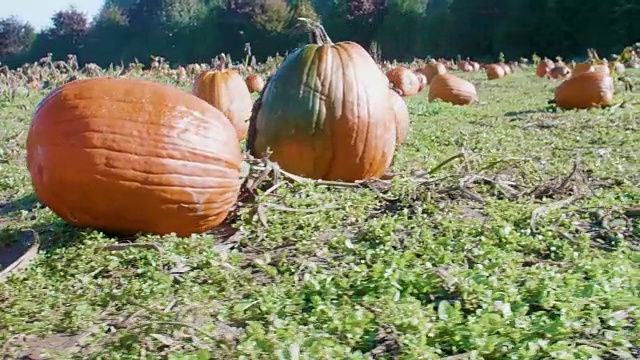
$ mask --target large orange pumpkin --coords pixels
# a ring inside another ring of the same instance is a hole
[[[503,67],[499,64],[489,64],[485,66],[485,71],[488,79],[491,80],[499,79],[505,76],[505,71]]]
[[[261,92],[265,85],[264,80],[259,74],[250,74],[245,80],[248,89],[250,93],[257,92],[257,93]]]
[[[231,122],[235,127],[238,139],[243,139],[246,135],[248,124],[248,120],[251,114],[253,104],[249,90],[244,80],[240,74],[234,70],[225,68],[226,60],[226,56],[221,56],[220,64],[218,68],[204,71],[195,80],[192,91],[194,95],[204,100],[221,111]]]
[[[222,113],[197,97],[172,86],[132,79],[95,78],[68,83],[51,92],[37,107],[27,138],[27,165],[36,196],[55,213],[74,226],[94,228],[118,234],[133,234],[139,232],[162,234],[174,232],[180,236],[207,231],[221,223],[236,200],[240,185],[240,166],[243,159],[233,126]]]
[[[595,107],[609,106],[613,103],[614,87],[612,77],[603,72],[598,72],[593,71],[583,73],[564,81],[555,91],[555,102],[558,107],[566,109],[583,109]]]
[[[403,143],[406,138],[407,137],[410,125],[410,117],[407,106],[405,102],[401,96],[395,91],[390,89],[390,95],[395,116],[396,130],[396,143],[399,144]]]
[[[257,157],[262,157],[270,148],[272,161],[276,162],[286,171],[305,177],[317,179],[352,181],[379,177],[384,174],[391,162],[395,148],[396,128],[387,78],[367,52],[357,43],[348,41],[332,43],[321,24],[304,18],[304,22],[310,29],[315,43],[306,45],[291,53],[268,82],[255,108],[251,120],[247,145],[249,152]]]
[[[424,67],[418,70],[418,71],[426,76],[428,84],[429,83],[430,84],[433,78],[438,75],[441,74],[447,73],[447,71],[446,67],[442,63],[434,61],[427,63]]]
[[[474,103],[478,101],[478,98],[475,86],[471,83],[452,74],[442,74],[435,77],[432,82],[429,92],[429,101],[433,101],[437,99],[457,105],[466,105]]]
[[[396,89],[401,96],[412,96],[417,94],[420,90],[420,81],[414,72],[407,68],[399,66],[389,70],[385,73],[393,89]]]

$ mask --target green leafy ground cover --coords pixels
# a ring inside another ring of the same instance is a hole
[[[482,74],[462,75],[476,83],[483,103],[466,108],[427,102],[426,91],[408,100],[413,123],[407,142],[398,148],[392,168],[395,178],[351,187],[298,183],[263,183],[253,200],[247,194],[229,226],[210,234],[185,238],[146,236],[121,240],[99,232],[70,228],[34,199],[25,165],[25,143],[31,114],[43,94],[32,94],[0,103],[0,253],[5,260],[11,251],[40,239],[40,249],[33,262],[0,283],[0,353],[10,358],[116,359],[611,359],[640,357],[640,185],[640,94],[618,92],[614,108],[585,111],[557,111],[547,103],[557,82],[536,78],[531,69],[491,83]],[[629,76],[638,85],[640,71]]]

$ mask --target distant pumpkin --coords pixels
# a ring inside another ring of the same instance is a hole
[[[505,75],[508,75],[512,73],[512,69],[511,68],[508,64],[502,63],[498,64],[503,68]]]
[[[572,76],[575,77],[583,73],[592,71],[594,70],[591,64],[587,62],[576,63],[572,72]]]
[[[485,71],[488,79],[491,80],[499,79],[505,76],[505,71],[503,67],[499,64],[489,64],[485,66]]]
[[[264,79],[258,74],[250,74],[245,80],[245,82],[250,93],[257,93],[261,92],[265,85]]]
[[[551,69],[555,66],[554,62],[549,59],[546,58],[541,61],[538,64],[536,68],[536,75],[539,77],[546,77]]]
[[[565,109],[583,109],[607,106],[611,105],[613,101],[614,91],[613,77],[603,72],[592,71],[583,73],[564,81],[555,91],[555,102],[558,107]]]
[[[240,166],[243,159],[233,126],[221,112],[200,99],[173,86],[137,79],[115,78],[94,78],[68,83],[51,92],[36,108],[27,138],[27,166],[35,193],[39,200],[68,223],[79,228],[92,228],[115,234],[130,235],[140,232],[162,235],[172,233],[183,236],[207,231],[223,222],[238,197],[240,185]]]
[[[387,71],[386,75],[393,89],[396,89],[401,96],[411,96],[415,95],[419,92],[420,86],[420,81],[414,72],[407,68],[399,66]]]
[[[427,79],[425,75],[419,72],[417,72],[415,73],[418,78],[420,84],[419,91],[420,92],[424,90],[427,87],[428,83]]]
[[[434,62],[430,62],[420,69],[418,71],[426,76],[428,84],[429,83],[430,84],[434,77],[441,74],[447,73],[447,70],[444,64],[438,62],[432,61]]]
[[[428,95],[429,101],[439,100],[457,105],[468,105],[478,101],[478,96],[475,86],[470,82],[452,74],[442,74],[435,77],[432,82]]]
[[[394,117],[396,125],[396,145],[401,144],[407,137],[410,125],[410,117],[407,106],[405,102],[401,96],[394,90],[390,89],[390,93],[391,101],[393,107],[394,113]]]
[[[204,100],[222,112],[231,122],[236,130],[237,138],[242,139],[246,137],[248,126],[248,121],[251,115],[253,103],[249,90],[244,80],[240,74],[234,70],[226,68],[226,56],[221,56],[219,67],[214,70],[206,70],[197,77],[192,88],[192,93],[198,97]]]
[[[549,76],[553,79],[563,79],[568,77],[571,75],[571,71],[568,67],[564,66],[556,66],[549,71]]]

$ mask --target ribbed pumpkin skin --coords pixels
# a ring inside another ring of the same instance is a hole
[[[238,140],[246,137],[248,126],[248,120],[250,117],[253,104],[249,90],[242,76],[233,69],[221,70],[208,70],[201,73],[196,79],[192,89],[192,93],[218,109],[229,119],[235,128]]]
[[[404,142],[408,134],[410,125],[410,117],[407,106],[405,102],[402,97],[393,90],[390,90],[390,95],[395,116],[396,132],[396,144],[400,144]]]
[[[51,92],[36,109],[27,139],[27,165],[36,195],[42,202],[71,225],[98,229],[117,234],[133,234],[139,232],[162,234],[174,232],[182,236],[206,231],[220,224],[237,199],[240,185],[239,175],[242,156],[233,126],[223,114],[200,99],[175,87],[140,80],[126,79],[96,78],[68,83]]]
[[[345,41],[330,45],[307,45],[290,54],[268,83],[262,95],[261,106],[255,120],[255,138],[249,137],[248,147],[255,156],[261,156],[269,148],[273,151],[270,159],[278,163],[285,170],[301,176],[317,179],[353,181],[382,176],[389,166],[395,149],[395,126],[393,110],[389,95],[388,81],[369,54],[357,43]]]
[[[412,96],[417,94],[420,90],[420,81],[415,73],[409,69],[404,67],[396,67],[386,72],[386,76],[394,89],[400,90],[400,96]]]
[[[497,64],[490,64],[485,66],[485,68],[486,74],[488,79],[491,80],[499,79],[505,76],[505,71],[503,67],[501,65]]]
[[[475,86],[471,83],[452,74],[441,74],[434,78],[429,91],[429,101],[433,101],[437,99],[457,105],[467,105],[476,102],[478,98]]]
[[[613,79],[607,74],[603,72],[586,72],[566,80],[556,89],[555,96],[556,105],[561,108],[566,109],[585,109],[594,107],[607,106],[611,105],[613,101],[614,90]]]

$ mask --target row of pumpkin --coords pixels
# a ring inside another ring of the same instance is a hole
[[[314,41],[290,54],[264,85],[259,77],[245,80],[234,71],[223,67],[202,73],[195,81],[192,94],[173,86],[137,79],[103,77],[70,82],[49,93],[36,109],[27,139],[27,165],[35,192],[39,200],[67,222],[75,226],[93,228],[116,234],[146,233],[187,235],[207,231],[221,224],[237,201],[241,185],[241,169],[244,158],[239,139],[246,138],[247,152],[256,157],[267,155],[289,173],[312,179],[353,181],[382,177],[391,163],[397,144],[403,141],[409,127],[409,113],[402,97],[411,93],[404,78],[416,74],[409,69],[392,70],[385,75],[367,52],[355,42],[332,43],[321,25],[309,22]],[[435,62],[417,74],[419,92],[430,82],[429,97],[463,103],[478,101],[474,85],[442,70]],[[261,90],[260,98],[253,104],[249,87],[255,91]],[[484,68],[489,71],[501,64]]]

